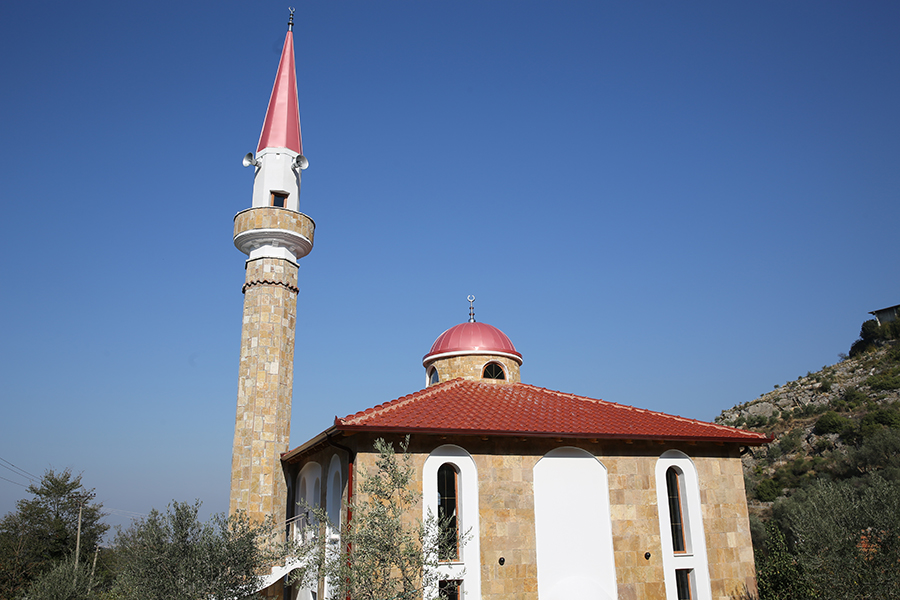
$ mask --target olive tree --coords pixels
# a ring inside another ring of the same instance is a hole
[[[447,535],[451,519],[441,520],[432,515],[425,519],[418,518],[420,495],[413,487],[414,468],[408,451],[409,437],[400,446],[402,454],[396,454],[392,445],[379,438],[373,443],[378,455],[374,469],[361,475],[357,493],[352,503],[343,507],[353,515],[341,529],[339,539],[326,540],[324,536],[328,515],[321,507],[307,507],[320,525],[318,535],[310,536],[301,543],[298,553],[300,567],[293,572],[291,583],[315,589],[321,581],[327,581],[328,600],[336,600],[350,597],[356,600],[413,600],[434,598],[438,593],[440,577],[438,568],[442,545],[464,544],[467,535],[461,532],[459,539]]]
[[[200,501],[193,504],[173,502],[164,514],[154,509],[150,515],[117,534],[115,544],[118,573],[113,589],[115,596],[124,600],[167,600],[174,598],[229,600],[251,596],[259,590],[262,572],[276,562],[283,561],[285,551],[271,520],[257,524],[240,512],[230,517],[218,513],[205,523],[198,519]]]

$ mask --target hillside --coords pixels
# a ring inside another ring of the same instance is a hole
[[[854,356],[814,373],[808,373],[755,399],[722,412],[715,422],[763,432],[775,438],[766,446],[749,449],[743,459],[748,499],[752,514],[765,520],[771,515],[774,499],[785,497],[821,478],[839,480],[860,477],[876,472],[888,479],[900,479],[900,342],[896,334],[900,324],[896,322],[880,327],[873,321],[867,321],[851,352]]]

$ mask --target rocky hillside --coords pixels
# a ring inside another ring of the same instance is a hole
[[[886,333],[869,344],[854,343],[854,356],[814,373],[809,373],[753,400],[722,412],[715,422],[763,432],[775,438],[766,446],[749,449],[743,460],[751,512],[765,518],[771,510],[773,501],[807,485],[817,478],[847,479],[861,474],[900,467],[900,340],[885,328]]]

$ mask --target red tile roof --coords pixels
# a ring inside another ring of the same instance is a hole
[[[454,379],[343,418],[335,418],[335,429],[343,431],[403,432],[573,437],[731,442],[756,445],[768,442],[770,438],[762,434],[546,389],[520,383],[502,384],[460,379]]]

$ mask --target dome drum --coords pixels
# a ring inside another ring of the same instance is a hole
[[[506,357],[489,354],[470,354],[449,356],[445,355],[429,360],[425,363],[428,385],[432,385],[458,378],[473,380],[481,380],[499,383],[519,383],[521,380],[520,376],[519,361]],[[502,370],[502,379],[485,372],[489,365],[498,365]],[[436,381],[431,378],[433,370],[437,372]]]

